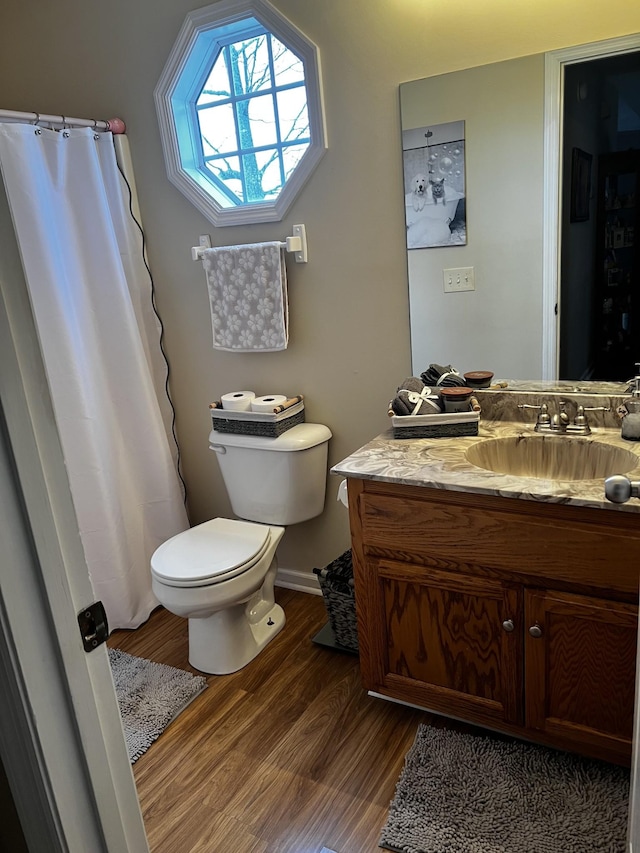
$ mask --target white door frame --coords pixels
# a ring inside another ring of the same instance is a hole
[[[44,369],[17,250],[3,238],[0,278],[0,423],[0,538],[2,542],[0,584],[0,673],[9,680],[0,704],[3,719],[0,737],[2,759],[30,851],[91,851],[95,853],[148,853],[148,846],[122,727],[105,645],[85,653],[75,615],[94,600],[82,547]],[[0,204],[0,237],[9,228],[7,207]]]
[[[564,105],[564,66],[623,53],[640,50],[640,33],[571,47],[545,54],[544,145],[544,193],[542,310],[542,379],[558,379],[560,315],[555,313],[555,306],[560,306],[560,227],[562,211],[562,194],[560,190],[562,178],[561,160],[562,144],[562,117]],[[636,680],[636,697],[628,836],[629,851],[640,851],[640,749],[638,743],[640,728],[640,652]]]
[[[555,314],[555,306],[560,304],[560,277],[561,167],[564,65],[577,63],[640,50],[640,34],[632,34],[623,37],[571,47],[547,53],[545,57],[544,163],[543,282],[543,379],[557,379],[558,373],[560,316]],[[640,634],[639,638],[636,681],[636,691],[628,841],[628,851],[640,851]]]
[[[640,50],[640,34],[633,34],[622,37],[560,49],[545,54],[544,160],[543,215],[543,291],[542,295],[543,315],[542,378],[552,380],[558,379],[559,363],[560,289],[561,191],[562,173],[561,163],[564,89],[564,65],[577,63]]]

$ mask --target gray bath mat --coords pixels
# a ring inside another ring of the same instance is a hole
[[[130,760],[132,764],[140,757],[168,726],[207,686],[206,678],[179,669],[130,655],[118,649],[109,648],[109,658]]]
[[[384,849],[406,853],[624,853],[626,845],[629,781],[629,773],[626,769],[517,741],[504,741],[487,736],[471,735],[421,725],[406,759],[379,843]]]

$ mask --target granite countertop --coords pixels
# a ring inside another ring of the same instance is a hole
[[[480,419],[478,436],[469,437],[408,439],[394,439],[392,429],[386,431],[334,466],[330,471],[341,476],[400,484],[499,496],[503,497],[589,507],[628,512],[640,512],[640,500],[632,499],[624,504],[614,504],[606,499],[604,493],[604,478],[589,480],[555,480],[500,474],[477,467],[466,460],[465,451],[473,445],[486,440],[512,436],[537,436],[531,424],[514,421]],[[603,442],[633,452],[638,458],[637,465],[625,474],[635,480],[640,479],[640,443],[621,439],[620,428],[594,426],[594,419],[590,436],[558,436],[559,442],[568,438],[574,441]]]

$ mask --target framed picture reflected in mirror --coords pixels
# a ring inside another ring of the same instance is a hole
[[[591,191],[591,177],[592,155],[578,148],[574,147],[572,151],[571,186],[570,222],[581,222],[589,220],[589,207]]]

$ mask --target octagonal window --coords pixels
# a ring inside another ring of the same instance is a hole
[[[228,0],[188,14],[155,92],[168,178],[217,226],[281,220],[326,149],[317,48],[265,0]]]

